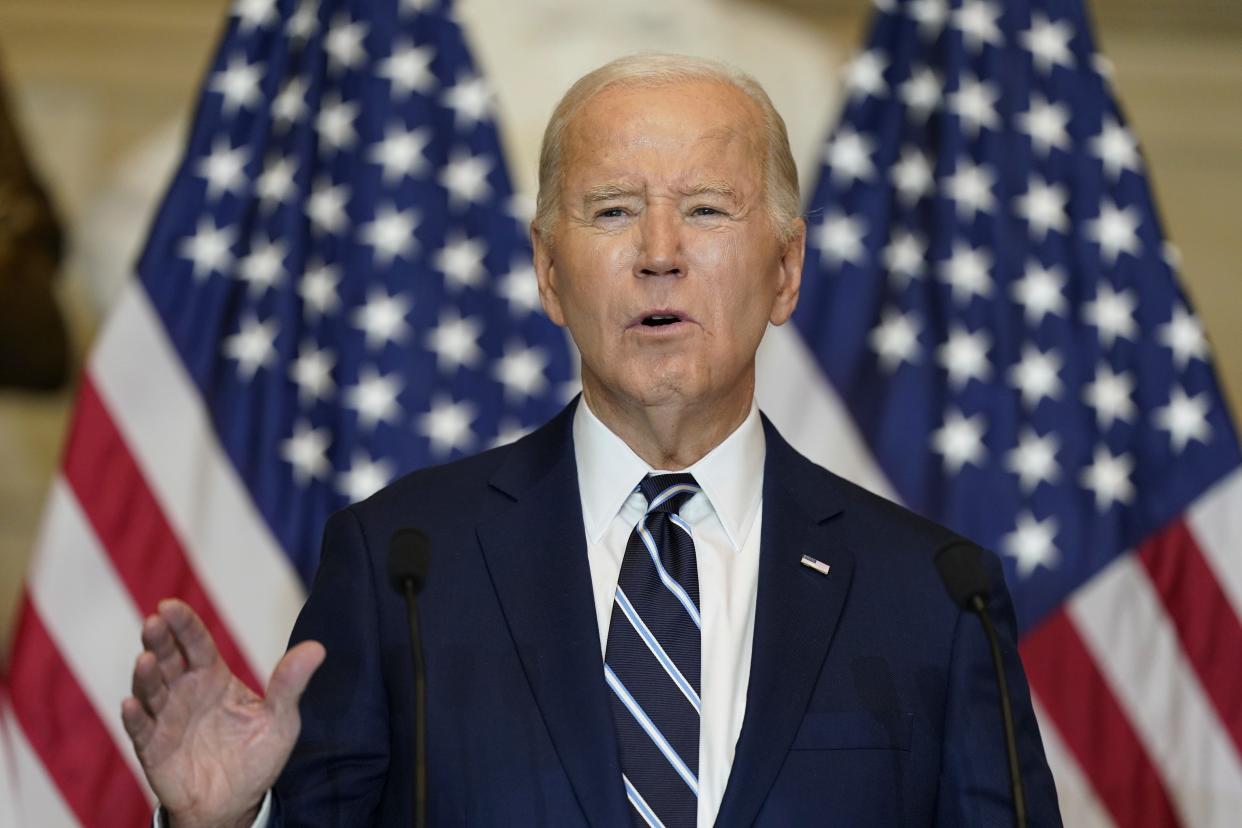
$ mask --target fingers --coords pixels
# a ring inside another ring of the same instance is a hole
[[[282,658],[274,670],[268,685],[266,698],[277,716],[281,717],[296,712],[297,703],[312,676],[322,663],[326,655],[323,645],[316,641],[305,641],[290,649]]]
[[[123,700],[121,708],[121,716],[124,727],[137,750],[142,751],[146,746],[154,733],[156,726],[154,719],[149,715],[142,704],[135,697],[129,697]]]
[[[169,693],[168,686],[153,654],[145,651],[138,656],[133,673],[131,691],[135,699],[149,716],[157,717],[167,702]]]
[[[141,640],[146,651],[151,653],[166,683],[170,684],[186,671],[185,660],[169,625],[159,614],[147,616],[144,621],[141,634]]]
[[[176,645],[184,656],[189,669],[205,669],[215,664],[219,657],[218,651],[213,639],[199,617],[187,604],[177,599],[166,599],[158,604],[158,616],[169,626]]]

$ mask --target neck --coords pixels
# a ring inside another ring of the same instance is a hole
[[[653,469],[677,472],[692,465],[725,440],[745,419],[749,413],[753,396],[753,380],[745,394],[738,394],[724,400],[699,401],[688,403],[682,400],[650,405],[627,401],[584,384],[583,397],[591,412]]]

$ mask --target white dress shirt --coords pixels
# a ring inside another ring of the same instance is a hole
[[[757,592],[765,438],[754,402],[747,417],[723,442],[684,472],[692,474],[703,491],[686,502],[679,515],[693,527],[701,608],[701,713],[697,826],[707,828],[713,824],[720,807],[744,717],[750,667]],[[633,489],[646,474],[656,472],[595,416],[583,398],[576,411],[573,430],[579,484],[601,652],[605,650],[617,582],[629,536],[645,511],[646,499]]]

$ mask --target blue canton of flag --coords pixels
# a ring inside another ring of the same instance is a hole
[[[184,161],[171,185],[138,268],[142,282],[209,410],[220,439],[259,509],[305,582],[317,565],[319,533],[329,512],[371,494],[400,473],[484,449],[513,438],[549,417],[562,405],[574,372],[567,339],[540,312],[526,228],[528,216],[514,198],[493,119],[493,94],[475,67],[448,2],[413,0],[388,3],[239,0],[208,77]]]
[[[1071,592],[1185,510],[1189,503],[1240,463],[1238,443],[1215,379],[1203,330],[1175,281],[1175,257],[1164,241],[1137,145],[1109,91],[1107,66],[1095,52],[1081,3],[1052,0],[882,0],[865,47],[848,69],[849,98],[841,120],[824,148],[824,166],[810,206],[808,264],[795,323],[848,405],[863,435],[905,504],[1000,552],[1024,632],[1057,609]]]

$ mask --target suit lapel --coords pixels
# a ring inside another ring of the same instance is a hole
[[[757,604],[749,685],[744,720],[717,822],[720,826],[751,825],[774,780],[805,712],[848,592],[853,568],[852,555],[840,541],[837,524],[831,519],[842,511],[842,505],[833,495],[832,477],[793,451],[764,417],[767,446]],[[800,563],[804,553],[830,566],[826,576]]]
[[[514,642],[537,703],[559,757],[589,822],[595,826],[625,824],[627,813],[610,710],[605,685],[572,441],[573,404],[559,416],[516,446],[491,481],[499,503],[479,526],[478,536]]]

